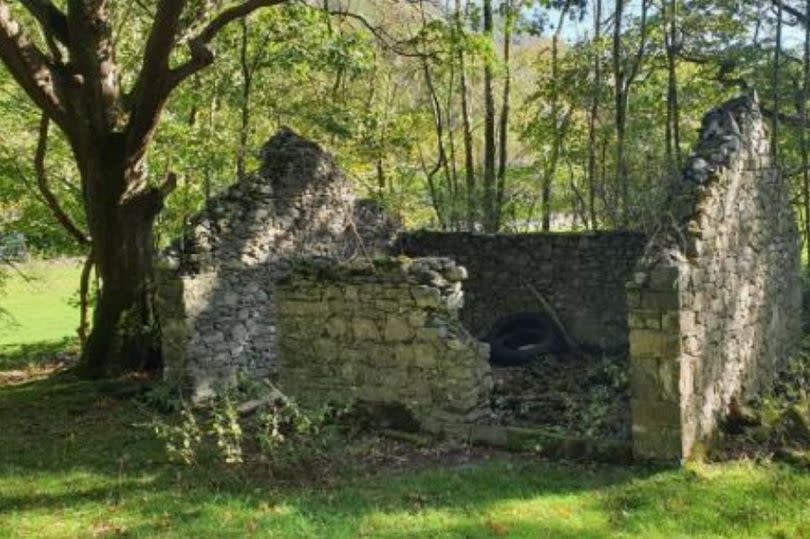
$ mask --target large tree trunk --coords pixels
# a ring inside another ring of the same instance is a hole
[[[82,355],[82,367],[88,375],[96,377],[113,375],[124,371],[154,366],[157,355],[150,295],[154,248],[153,225],[162,205],[162,195],[158,189],[144,187],[143,169],[139,162],[129,166],[123,152],[109,151],[116,143],[99,146],[107,150],[99,152],[80,167],[84,178],[86,208],[93,244],[95,263],[102,282],[94,314],[94,322]]]

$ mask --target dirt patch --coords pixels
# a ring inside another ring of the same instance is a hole
[[[527,455],[493,448],[460,444],[438,443],[434,440],[426,445],[416,445],[411,442],[395,439],[385,435],[365,434],[323,452],[311,453],[299,452],[286,463],[284,458],[271,464],[262,459],[247,459],[235,472],[246,479],[255,480],[259,474],[276,484],[294,487],[310,487],[314,488],[328,486],[350,479],[365,478],[385,473],[408,473],[432,469],[459,469],[496,459],[525,459]]]
[[[65,371],[75,366],[78,361],[78,354],[62,353],[54,356],[44,361],[36,363],[30,363],[23,368],[19,369],[7,370],[0,371],[0,387],[18,385],[47,378],[58,373]]]
[[[544,355],[526,366],[493,368],[494,385],[492,405],[499,422],[505,425],[529,427],[543,427],[565,434],[589,437],[601,437],[615,439],[630,439],[631,432],[630,401],[628,378],[629,367],[626,356],[608,357],[553,355]]]

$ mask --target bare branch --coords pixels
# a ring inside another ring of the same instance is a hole
[[[800,24],[804,25],[808,24],[807,18],[803,12],[789,5],[782,0],[772,0],[772,4],[776,7],[780,7],[785,12],[796,19]]]
[[[647,44],[648,32],[648,11],[651,1],[649,0],[642,0],[641,20],[639,24],[640,32],[640,40],[638,48],[634,57],[628,74],[625,83],[625,91],[627,92],[637,76],[641,65],[643,61]]]
[[[39,136],[35,154],[34,163],[38,187],[41,195],[46,205],[51,211],[55,218],[76,241],[84,245],[90,244],[90,240],[87,234],[80,230],[78,226],[74,223],[61,206],[49,186],[45,164],[47,149],[47,142],[50,122],[47,115],[43,114],[40,121],[39,130]]]
[[[208,46],[214,37],[231,22],[247,16],[261,8],[274,6],[287,2],[287,0],[248,0],[223,11],[213,19],[194,37],[190,38],[189,45],[191,57],[188,61],[171,70],[168,92],[172,90],[185,79],[213,63],[215,56]]]
[[[761,113],[767,118],[777,118],[779,122],[792,127],[804,129],[810,129],[810,120],[804,120],[799,116],[789,115],[779,111],[777,111],[761,103],[760,108]]]
[[[374,25],[367,19],[360,14],[343,10],[338,11],[334,10],[323,10],[329,15],[348,18],[357,21],[371,33],[384,48],[389,50],[400,56],[418,58],[430,58],[436,55],[427,52],[411,51],[402,48],[405,43],[405,41],[395,39],[382,28]]]
[[[191,39],[204,43],[208,43],[227,25],[231,22],[249,15],[260,8],[272,6],[287,2],[287,0],[248,0],[244,2],[227,9],[222,12],[212,20],[209,23],[196,37]]]

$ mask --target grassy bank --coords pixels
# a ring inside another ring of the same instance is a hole
[[[76,304],[81,262],[74,259],[47,260],[35,260],[14,267],[9,273],[7,281],[0,291],[0,307],[10,315],[0,319],[0,369],[20,368],[26,362],[34,361],[45,356],[50,356],[64,348],[65,344],[75,338],[78,324],[78,310]]]
[[[161,446],[144,425],[151,415],[134,404],[131,383],[84,383],[64,373],[48,379],[0,389],[0,537],[75,537],[123,535],[137,537],[641,537],[810,537],[810,476],[791,467],[737,463],[682,469],[665,469],[548,463],[530,455],[502,456],[382,468],[348,467],[330,477],[288,485],[259,470],[183,467],[167,463]]]

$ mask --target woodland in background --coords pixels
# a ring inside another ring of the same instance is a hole
[[[795,189],[795,203],[808,253],[810,249],[810,149],[806,131],[810,76],[810,2],[675,0],[429,1],[425,0],[333,2],[316,3],[290,2],[233,21],[212,39],[218,58],[208,69],[198,71],[172,93],[146,157],[149,181],[156,184],[176,172],[177,186],[158,217],[155,239],[158,247],[179,234],[186,218],[197,211],[210,195],[256,167],[260,145],[281,126],[289,126],[334,152],[362,195],[376,198],[408,227],[493,231],[647,229],[661,213],[661,199],[668,182],[678,181],[681,164],[695,138],[700,119],[706,111],[732,95],[756,89],[772,122],[774,154]],[[87,229],[78,171],[63,133],[53,130],[6,70],[0,74],[0,164],[0,233],[23,232],[31,249],[44,254],[87,254],[81,231]],[[155,17],[153,1],[112,11],[114,47],[123,73],[132,72],[143,56],[144,36]]]
[[[260,11],[226,29],[217,39],[218,61],[175,91],[149,155],[150,177],[161,179],[170,168],[179,174],[179,184],[158,221],[161,242],[177,234],[185,217],[198,210],[206,197],[256,167],[258,148],[275,130],[286,124],[336,152],[361,192],[379,199],[409,226],[514,231],[564,229],[643,228],[655,212],[662,187],[678,175],[679,165],[693,143],[702,113],[742,89],[756,88],[764,102],[788,116],[777,131],[783,169],[796,182],[797,200],[804,220],[805,132],[797,127],[807,99],[803,15],[807,7],[796,1],[782,10],[782,47],[777,48],[777,8],[768,2],[665,1],[493,2],[355,2],[311,7],[298,3]],[[34,163],[40,114],[3,70],[0,108],[10,112],[0,117],[0,203],[3,231],[24,231],[32,247],[48,253],[77,251],[78,246],[51,215],[38,186]],[[50,137],[46,163],[51,192],[73,221],[82,224],[74,166],[63,140],[54,131]],[[133,33],[121,30],[121,40]]]

